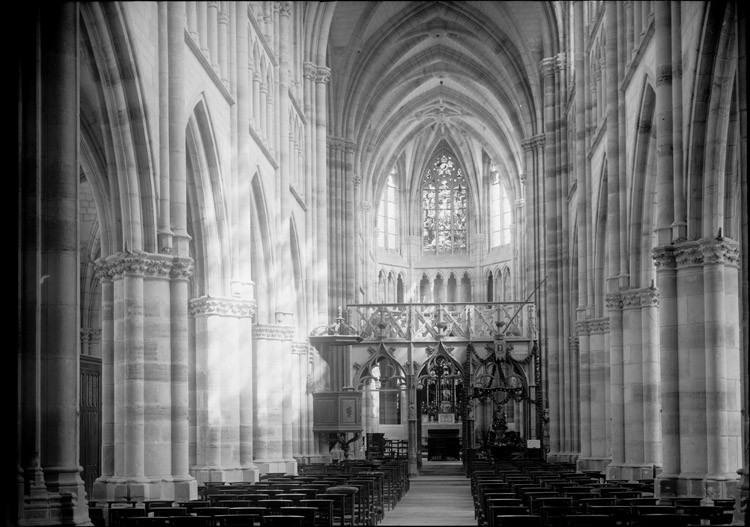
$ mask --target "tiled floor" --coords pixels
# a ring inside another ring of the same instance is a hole
[[[386,510],[382,526],[476,526],[473,503],[470,488],[470,480],[457,468],[461,467],[461,462],[425,462],[423,464],[423,472],[420,476],[410,478],[410,489],[393,510]]]

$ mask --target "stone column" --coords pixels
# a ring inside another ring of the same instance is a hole
[[[579,320],[576,325],[576,334],[578,338],[579,350],[579,387],[580,409],[580,456],[577,461],[577,466],[578,470],[590,470],[588,466],[588,461],[592,454],[592,442],[591,438],[592,426],[592,408],[591,365],[590,338],[590,330],[587,321],[583,320]]]
[[[229,14],[225,9],[221,9],[218,13],[218,27],[217,31],[218,35],[218,62],[219,68],[217,72],[224,85],[228,87],[229,81],[229,44],[228,40],[229,26]]]
[[[209,33],[208,28],[208,6],[209,2],[205,1],[199,1],[197,4],[197,12],[199,47],[205,58],[210,60],[210,56],[208,48],[208,37]]]
[[[208,36],[207,37],[208,58],[210,63],[214,70],[218,72],[219,68],[218,51],[219,51],[218,38],[218,18],[219,2],[215,0],[207,2],[208,6],[207,14],[208,18],[207,29]]]
[[[659,386],[661,403],[661,445],[662,471],[656,478],[655,492],[656,496],[665,495],[676,495],[675,480],[680,471],[681,460],[680,447],[680,407],[678,382],[679,378],[678,347],[678,309],[676,264],[674,252],[674,246],[655,247],[653,254],[659,297],[659,313],[660,382]]]
[[[740,321],[738,292],[740,287],[738,271],[739,263],[739,246],[737,242],[727,239],[708,239],[701,241],[700,248],[702,254],[704,291],[703,295],[705,318],[705,349],[706,402],[705,415],[707,422],[707,469],[704,495],[709,499],[733,497],[737,481],[736,468],[742,464],[742,442],[741,433],[737,426],[731,424],[740,422],[742,405],[740,397],[741,391],[740,373],[739,336]]]
[[[93,497],[106,496],[106,490],[100,493],[99,488],[105,489],[108,479],[115,474],[115,414],[114,410],[115,398],[114,367],[114,336],[115,332],[114,309],[114,287],[112,278],[107,271],[107,266],[97,261],[96,266],[96,273],[100,281],[102,303],[101,310],[102,338],[102,373],[101,377],[102,393],[101,406],[102,436],[101,473],[94,483]]]
[[[188,280],[192,274],[193,262],[189,255],[189,236],[187,230],[186,134],[185,81],[185,39],[186,7],[184,2],[169,2],[168,6],[169,124],[170,224],[173,235],[171,253],[173,257],[170,284],[170,306],[171,376],[169,385],[171,390],[171,474],[174,498],[182,500],[197,497],[197,483],[189,473],[188,458],[189,454],[188,401],[189,396],[188,377]]]
[[[241,338],[250,324],[255,308],[255,302],[231,298],[203,296],[190,301],[190,314],[195,318],[196,378],[196,466],[192,468],[198,482],[217,481],[256,481],[257,473],[248,452],[246,442],[248,411],[245,405],[253,403],[250,393],[252,389],[252,351]]]
[[[609,383],[609,362],[607,350],[608,343],[609,321],[606,317],[602,319],[591,319],[587,321],[589,335],[590,407],[590,438],[591,450],[590,457],[585,464],[588,470],[595,470],[604,471],[610,460],[609,415],[608,411],[610,398]]]
[[[307,344],[304,342],[292,342],[291,396],[292,394],[291,413],[291,430],[292,454],[298,463],[304,463],[304,426],[303,411],[305,404],[302,399],[306,391],[302,381],[305,372],[307,355]]]
[[[317,293],[318,321],[321,325],[326,323],[329,319],[328,308],[329,303],[328,278],[328,197],[327,193],[328,185],[327,142],[327,85],[330,79],[330,69],[318,65],[315,78],[316,136],[315,155],[317,162],[315,173],[316,183],[316,189],[314,194],[316,197],[317,263],[318,270],[316,278],[318,282]]]
[[[561,460],[562,448],[562,406],[564,402],[562,391],[561,365],[564,346],[561,335],[559,304],[562,300],[559,294],[558,270],[559,258],[559,219],[557,215],[557,201],[556,142],[556,118],[555,89],[557,84],[555,80],[555,57],[542,60],[542,67],[544,91],[544,106],[545,134],[543,192],[542,196],[544,211],[542,218],[547,256],[544,269],[547,274],[546,290],[546,315],[548,331],[547,340],[548,390],[550,422],[550,460]]]
[[[78,291],[80,265],[78,231],[79,129],[78,74],[79,8],[76,3],[57,3],[40,9],[36,61],[27,81],[41,88],[37,91],[25,94],[34,105],[34,118],[25,123],[38,150],[27,160],[28,171],[24,176],[32,179],[28,205],[34,223],[29,233],[34,243],[28,269],[33,287],[31,297],[34,301],[30,322],[36,334],[27,336],[39,346],[24,353],[23,376],[19,386],[35,388],[28,393],[30,405],[23,410],[24,443],[20,444],[23,466],[29,486],[20,493],[30,499],[20,517],[39,514],[43,518],[56,520],[63,517],[72,524],[84,524],[89,520],[79,458],[79,409],[80,301]]]
[[[643,421],[643,437],[644,445],[643,450],[644,462],[654,466],[654,474],[645,478],[652,478],[662,467],[661,436],[662,428],[661,413],[662,409],[660,393],[661,357],[660,349],[659,320],[658,310],[659,306],[659,290],[652,286],[641,290],[640,295],[641,315],[642,355]]]
[[[681,14],[681,2],[669,2],[671,9],[671,30],[672,50],[678,50],[672,54],[671,88],[672,92],[672,121],[673,129],[672,148],[673,178],[674,220],[672,224],[672,240],[679,241],[685,240],[687,236],[687,205],[684,193],[683,182],[683,141],[682,136],[683,132],[682,65],[682,37]]]
[[[272,472],[287,472],[290,464],[283,457],[283,418],[281,397],[284,387],[284,374],[281,356],[284,352],[284,346],[290,344],[295,331],[294,326],[258,324],[253,327],[254,355],[254,406],[254,438],[255,462],[261,474]]]
[[[672,240],[672,225],[674,221],[674,201],[679,198],[674,196],[673,148],[672,97],[672,42],[670,2],[656,2],[655,11],[655,27],[656,73],[655,114],[654,119],[656,124],[657,154],[656,168],[657,180],[657,244],[661,246],[668,245]]]

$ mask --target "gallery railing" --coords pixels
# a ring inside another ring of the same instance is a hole
[[[433,341],[438,339],[475,341],[482,340],[492,340],[498,334],[511,338],[535,340],[537,331],[535,304],[526,302],[478,303],[457,303],[366,304],[354,304],[347,306],[348,325],[357,332],[361,340],[392,340]]]

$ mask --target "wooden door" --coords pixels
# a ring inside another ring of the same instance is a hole
[[[101,375],[101,359],[82,355],[80,361],[80,463],[83,468],[82,477],[84,481],[86,493],[89,498],[93,495],[93,485],[101,470]]]

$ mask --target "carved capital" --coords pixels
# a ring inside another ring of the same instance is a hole
[[[345,141],[343,138],[332,136],[327,136],[327,146],[332,149],[337,150],[344,150]]]
[[[259,324],[253,326],[253,339],[278,340],[290,340],[294,337],[295,330],[294,326]]]
[[[740,259],[739,244],[733,240],[722,238],[717,239],[710,239],[701,241],[701,250],[704,264],[712,264],[739,265]]]
[[[580,336],[583,335],[590,335],[591,331],[590,325],[588,320],[580,320],[576,322],[576,334]]]
[[[588,321],[589,329],[590,334],[601,334],[605,333],[609,331],[609,318],[603,319],[592,319]]]
[[[101,329],[81,328],[80,333],[80,339],[82,343],[95,343],[101,341]]]
[[[280,16],[284,16],[287,17],[291,16],[292,2],[285,1],[283,2],[279,2],[279,12]]]
[[[125,275],[135,275],[144,277],[169,278],[173,275],[175,265],[179,265],[184,261],[188,261],[192,271],[192,259],[181,259],[165,254],[152,254],[139,251],[118,253],[105,258],[98,259],[95,263],[95,274],[101,280],[113,280],[120,279]]]
[[[618,292],[609,293],[605,295],[605,302],[606,308],[611,310],[614,309],[623,309],[623,297],[622,293],[618,291]]]
[[[700,246],[697,242],[689,242],[675,248],[675,262],[678,267],[686,267],[696,265],[702,265],[704,260],[703,257],[703,253]]]
[[[622,302],[624,308],[636,308],[654,306],[658,306],[659,295],[657,289],[648,287],[650,288],[646,288],[627,290],[622,292]]]
[[[356,142],[351,141],[347,140],[344,140],[344,151],[348,153],[352,153],[356,152]]]
[[[306,342],[296,341],[292,341],[292,353],[298,355],[307,355],[310,345]]]
[[[173,261],[170,274],[171,278],[187,280],[192,276],[194,269],[194,262],[192,258],[180,257],[176,257]]]
[[[212,315],[227,316],[243,318],[249,318],[254,316],[256,311],[256,302],[253,300],[240,300],[232,298],[214,297],[204,296],[189,300],[189,314],[192,316],[203,316]]]
[[[315,76],[315,81],[318,83],[327,83],[330,81],[331,69],[324,66],[319,66],[316,71]]]
[[[303,65],[303,78],[311,80],[315,80],[316,75],[317,71],[317,65],[311,62],[305,62]]]
[[[654,248],[652,251],[652,257],[654,260],[654,264],[657,270],[662,269],[673,269],[676,267],[675,250],[674,246],[660,246]]]

